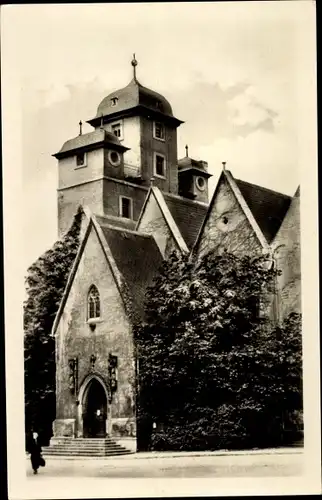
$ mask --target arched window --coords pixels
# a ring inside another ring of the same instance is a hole
[[[88,300],[87,304],[88,308],[88,312],[87,313],[88,319],[91,319],[100,317],[100,299],[98,290],[95,285],[92,285],[89,291],[88,296]]]

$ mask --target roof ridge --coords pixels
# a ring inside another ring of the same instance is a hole
[[[151,234],[126,228],[127,227],[118,227],[113,225],[106,222],[100,223],[102,222],[97,221],[98,224],[103,227],[124,233],[129,233],[133,234],[147,238],[153,239],[154,240],[153,236]],[[97,215],[97,217],[103,217],[105,216]],[[96,217],[96,216],[94,213],[93,215]]]
[[[293,197],[284,193],[279,192],[275,190],[270,189],[263,186],[245,181],[241,179],[235,179],[236,182],[241,182],[250,186],[251,186],[262,189],[269,192],[291,199]]]
[[[194,206],[198,205],[204,207],[204,208],[208,208],[208,203],[203,202],[196,200],[191,200],[182,196],[171,193],[163,192],[162,190],[162,193],[164,197],[168,197],[182,201]]]

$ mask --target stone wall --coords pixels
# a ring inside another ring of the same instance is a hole
[[[282,224],[272,244],[272,249],[277,268],[281,270],[282,274],[277,279],[279,318],[282,322],[291,312],[301,312],[301,280],[300,227],[300,197],[294,197]]]
[[[226,179],[222,178],[217,189],[217,194],[212,207],[197,247],[196,249],[197,255],[204,256],[209,250],[220,253],[225,250],[238,255],[246,255],[244,254],[254,255],[262,253],[262,247],[251,225],[239,204]]]
[[[103,201],[104,211],[105,215],[120,216],[119,204],[120,196],[124,196],[132,199],[133,205],[133,219],[138,220],[141,211],[148,192],[148,188],[132,185],[124,181],[117,182],[112,179],[104,179],[103,186]]]
[[[56,341],[56,413],[55,432],[56,436],[65,429],[72,431],[74,418],[76,429],[81,426],[81,406],[83,402],[78,400],[79,395],[82,390],[84,381],[91,375],[97,377],[106,388],[108,381],[108,358],[110,353],[118,357],[118,388],[112,402],[108,407],[109,429],[112,429],[112,418],[124,419],[135,426],[135,410],[134,406],[135,394],[135,372],[134,349],[130,322],[125,314],[123,302],[93,226],[82,256],[61,318],[58,327]],[[87,322],[87,296],[89,288],[93,284],[99,289],[101,304],[101,316],[94,329]],[[69,385],[69,359],[78,357],[78,389],[75,395],[71,393]],[[90,359],[92,354],[97,357],[93,368]]]
[[[58,191],[58,236],[62,236],[69,228],[72,223],[73,218],[76,213],[79,206],[80,205],[89,207],[92,212],[100,215],[104,215],[103,198],[103,179],[91,182],[88,182]]]
[[[174,250],[178,250],[178,247],[166,221],[156,200],[153,194],[151,193],[144,212],[139,224],[138,231],[144,232],[153,236],[159,248],[161,253],[164,258],[168,257]]]

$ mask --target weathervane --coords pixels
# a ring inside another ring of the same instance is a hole
[[[226,168],[226,161],[224,161],[222,162],[223,168],[224,171]]]
[[[79,126],[80,128],[79,135],[82,135],[82,122],[80,119]]]
[[[186,153],[186,157],[188,157],[188,145],[185,146]]]

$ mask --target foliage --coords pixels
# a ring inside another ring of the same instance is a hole
[[[293,316],[285,326],[274,330],[263,313],[266,305],[263,299],[273,293],[276,272],[266,258],[238,257],[228,253],[221,255],[208,254],[195,265],[189,258],[173,255],[164,263],[162,271],[148,293],[146,308],[146,323],[137,327],[136,334],[139,356],[140,388],[138,433],[142,443],[148,441],[151,449],[193,449],[226,448],[273,445],[279,442],[284,421],[284,414],[288,409],[301,408],[300,388],[301,358],[300,318]],[[145,434],[151,431],[151,422],[157,422],[157,428],[150,439]],[[141,426],[140,415],[145,423]]]
[[[25,420],[27,433],[31,428],[35,428],[45,441],[50,438],[52,422],[55,417],[55,340],[51,334],[53,323],[62,297],[69,273],[78,249],[82,214],[80,207],[69,230],[62,239],[56,242],[52,248],[46,252],[33,264],[29,267],[26,282],[27,299],[24,304],[24,341],[25,375]]]

